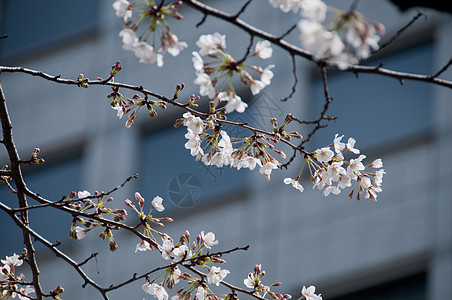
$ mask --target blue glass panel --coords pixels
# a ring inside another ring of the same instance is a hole
[[[140,191],[145,199],[151,199],[156,196],[161,196],[164,200],[163,204],[167,210],[182,210],[210,202],[217,198],[224,198],[241,190],[246,187],[246,176],[249,170],[242,170],[238,171],[228,166],[221,168],[214,166],[207,166],[190,155],[190,151],[184,148],[186,127],[170,128],[143,136],[141,151],[142,163],[140,174]]]
[[[400,279],[354,292],[339,297],[329,298],[327,299],[336,300],[363,300],[361,299],[370,300],[403,300],[407,299],[414,300],[423,300],[427,299],[426,294],[426,273],[423,273]]]
[[[39,1],[31,0],[0,0],[0,34],[8,34],[8,38],[0,40],[0,59],[4,59],[38,50],[44,46],[49,46],[57,42],[66,42],[80,34],[90,32],[96,28],[98,17],[98,5],[99,1],[95,0],[62,1],[58,0],[43,0]]]

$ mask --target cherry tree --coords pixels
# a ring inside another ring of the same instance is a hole
[[[444,67],[433,74],[416,74],[392,70],[377,66],[360,65],[361,61],[390,46],[420,17],[421,13],[393,36],[380,43],[385,33],[384,25],[368,19],[359,12],[358,1],[354,1],[349,10],[344,11],[328,6],[320,0],[276,0],[264,1],[278,14],[295,14],[300,20],[279,36],[250,25],[240,18],[253,0],[248,0],[231,14],[195,0],[169,1],[135,1],[117,0],[112,3],[112,12],[124,22],[118,33],[125,51],[132,51],[140,63],[164,70],[166,60],[185,51],[189,44],[195,44],[199,50],[192,52],[193,73],[197,76],[192,85],[199,87],[199,93],[186,99],[179,96],[188,83],[176,83],[173,95],[164,95],[140,85],[114,80],[117,73],[130,71],[118,61],[114,63],[106,76],[90,79],[81,74],[71,79],[22,67],[0,66],[0,73],[23,73],[59,84],[82,88],[108,87],[110,108],[127,128],[132,127],[138,114],[144,110],[153,118],[159,117],[159,111],[178,107],[183,113],[174,121],[175,130],[186,130],[185,139],[180,141],[193,158],[208,166],[255,170],[271,181],[271,171],[301,165],[295,178],[287,177],[281,183],[302,192],[307,188],[301,181],[302,174],[310,178],[312,188],[317,189],[325,196],[346,194],[348,198],[378,200],[385,172],[381,158],[369,161],[356,145],[357,141],[346,133],[337,133],[328,145],[322,145],[313,152],[306,149],[312,137],[336,117],[328,114],[332,99],[328,87],[328,71],[333,71],[389,77],[402,82],[407,80],[424,82],[450,89],[452,82],[440,78],[452,62],[444,62]],[[114,189],[104,192],[70,191],[61,199],[47,199],[27,187],[22,175],[22,164],[45,164],[38,148],[33,149],[28,159],[21,158],[13,138],[12,123],[7,107],[7,93],[0,89],[0,113],[3,136],[1,142],[8,153],[9,162],[0,171],[1,181],[18,199],[14,208],[1,199],[0,207],[22,231],[25,248],[2,259],[0,278],[0,297],[25,299],[64,298],[64,287],[59,285],[49,292],[43,290],[34,243],[40,243],[73,268],[83,281],[98,291],[101,298],[106,299],[121,287],[139,282],[142,292],[161,299],[237,299],[243,295],[261,299],[288,299],[293,297],[279,290],[280,283],[265,282],[263,266],[257,264],[253,270],[244,270],[243,286],[234,286],[226,281],[230,272],[223,256],[231,252],[248,250],[248,246],[222,251],[213,250],[219,242],[212,231],[203,231],[194,235],[187,230],[183,235],[170,237],[163,229],[166,222],[174,222],[170,216],[159,217],[165,210],[165,200],[159,195],[141,195],[138,191],[129,199],[115,200],[112,195],[137,175],[128,177]],[[57,226],[68,226],[70,237],[75,240],[82,240],[96,230],[114,253],[120,246],[115,239],[116,232],[123,231],[137,238],[135,252],[149,251],[162,258],[162,264],[142,274],[135,274],[119,283],[103,286],[91,278],[84,270],[85,265],[96,258],[94,254],[79,263],[41,234],[27,216],[32,209],[57,209],[72,216],[72,223]],[[317,66],[322,76],[324,107],[316,120],[304,120],[289,112],[283,119],[270,118],[271,131],[230,120],[227,116],[233,112],[244,113],[249,105],[240,94],[245,87],[253,96],[261,93],[277,75],[272,59],[274,46],[286,51],[292,64],[293,87],[286,95],[282,91],[281,101],[291,101],[296,91],[298,82],[296,59],[304,59]],[[184,37],[171,31],[171,24],[184,21],[180,11],[182,5],[204,14],[197,26],[202,26],[207,18],[218,18],[247,33],[250,39],[242,57],[235,57],[227,51],[230,38],[220,31],[202,35],[195,41],[184,41]],[[313,286],[300,286],[300,294],[294,297],[310,300],[323,299]],[[248,133],[245,137],[230,136],[225,126],[239,127]],[[31,270],[32,278],[24,278],[21,269],[27,267]],[[289,43],[284,39],[289,36],[297,36],[299,44]],[[215,289],[222,284],[229,292],[221,295]],[[309,131],[300,131],[301,125],[313,125]],[[200,108],[206,99],[208,103],[207,111]]]

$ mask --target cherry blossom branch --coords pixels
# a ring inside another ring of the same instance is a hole
[[[7,213],[13,219],[17,226],[27,233],[42,244],[51,250],[56,256],[60,258],[73,267],[76,271],[82,278],[85,282],[83,285],[84,288],[88,284],[92,286],[100,292],[104,299],[109,299],[106,294],[105,289],[100,286],[94,281],[79,267],[85,263],[85,262],[78,264],[67,255],[63,252],[57,248],[57,246],[53,244],[32,229],[16,216],[13,209],[10,208],[1,202],[0,203],[0,208]],[[41,290],[41,295],[37,296],[38,299],[44,295]]]
[[[184,259],[178,262],[174,262],[170,264],[163,266],[158,267],[151,270],[140,275],[136,273],[133,274],[133,277],[121,283],[114,285],[112,285],[105,289],[106,292],[112,291],[127,285],[141,279],[146,278],[150,275],[158,271],[173,268],[179,265],[183,266],[190,270],[190,267],[194,266],[193,262],[203,260],[215,256],[221,257],[225,254],[228,254],[237,251],[246,251],[249,249],[249,245],[244,247],[236,247],[232,249],[226,251],[222,251],[214,253],[209,253],[192,258],[188,259]],[[185,263],[191,263],[188,265]]]
[[[86,86],[95,85],[105,85],[115,87],[123,88],[145,94],[166,102],[172,105],[183,109],[195,115],[205,118],[209,117],[209,114],[200,112],[191,108],[187,105],[176,101],[177,97],[176,94],[173,99],[168,98],[146,89],[141,86],[137,86],[116,82],[108,82],[106,83],[101,80],[93,80],[85,79],[84,83]],[[41,71],[38,71],[21,67],[8,67],[0,66],[0,72],[6,72],[13,73],[18,72],[40,77],[57,83],[80,86],[81,82],[82,81],[69,79],[63,79],[60,75],[54,76],[45,73]],[[263,130],[247,125],[247,123],[241,123],[225,120],[217,120],[218,123],[241,127],[250,131],[256,134],[260,133],[268,136],[275,137],[275,133]],[[279,140],[293,149],[297,149],[298,147],[284,139]],[[302,149],[299,149],[305,154],[309,154]]]
[[[238,27],[249,34],[255,36],[265,39],[290,53],[290,54],[300,56],[314,62],[330,65],[328,60],[318,60],[313,54],[294,45],[289,43],[277,36],[273,35],[251,25],[240,19],[236,18],[232,15],[202,3],[196,0],[182,0],[184,3],[206,15],[210,15],[223,20]],[[443,86],[448,88],[452,88],[452,81],[441,79],[427,75],[418,74],[395,71],[383,68],[380,66],[369,66],[351,65],[343,71],[355,73],[355,74],[362,73],[376,74],[397,79],[402,82],[405,80],[409,80],[425,82]]]
[[[28,207],[26,196],[23,192],[26,188],[22,175],[20,165],[20,158],[13,139],[12,130],[12,125],[7,108],[6,100],[0,83],[0,117],[3,134],[3,143],[8,153],[11,164],[11,178],[15,181],[18,200],[20,207]],[[37,299],[42,299],[43,293],[40,283],[39,276],[40,272],[37,264],[34,246],[29,234],[25,229],[22,229],[23,236],[23,240],[27,250],[29,264],[32,271],[33,281],[33,285],[36,291]],[[21,220],[27,227],[29,224],[28,215],[28,211],[21,211]]]
[[[63,206],[76,201],[81,201],[89,199],[93,199],[109,195],[123,187],[131,180],[135,178],[138,178],[138,174],[134,174],[134,175],[129,176],[123,183],[119,185],[107,192],[102,192],[93,196],[89,196],[81,198],[71,199],[65,199],[64,197],[60,200],[49,203],[34,205],[29,205],[28,207],[20,208],[14,208],[13,211],[16,212],[24,210],[28,210],[50,206],[59,206],[57,205]]]
[[[250,291],[240,288],[229,283],[224,281],[221,281],[220,284],[230,289],[232,292],[237,291],[248,295],[260,300],[266,300],[266,298],[258,295],[253,292],[255,291]],[[185,266],[184,264],[184,267],[188,269],[192,272],[196,274],[204,279],[207,278],[207,274],[204,273],[198,270],[192,266]]]

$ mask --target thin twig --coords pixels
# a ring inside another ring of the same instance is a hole
[[[402,33],[414,24],[421,16],[426,16],[420,11],[418,11],[418,13],[410,22],[400,29],[392,36],[390,40],[381,46],[380,45],[379,49],[372,51],[372,54],[378,53],[379,52],[386,47],[392,43],[400,37]]]
[[[437,74],[432,75],[432,78],[436,78],[437,77],[447,70],[452,64],[452,57],[447,64],[436,73]]]
[[[29,210],[33,209],[46,207],[51,206],[63,206],[73,202],[79,201],[83,201],[89,199],[94,199],[110,195],[111,194],[116,191],[125,186],[125,184],[134,178],[138,178],[138,174],[135,174],[130,176],[122,183],[111,190],[107,192],[103,192],[98,194],[85,197],[82,198],[70,199],[65,200],[65,197],[60,200],[49,203],[35,205],[31,205],[27,207],[19,208],[12,209],[16,212],[24,210]]]
[[[237,62],[236,64],[238,65],[244,62],[248,57],[251,51],[251,49],[253,45],[254,40],[254,36],[250,36],[250,41],[244,56],[243,57],[243,58],[238,61]]]
[[[245,11],[247,7],[253,0],[248,0],[240,9],[234,16],[235,20],[236,19]]]
[[[300,147],[302,147],[305,143],[309,142],[313,135],[321,128],[325,127],[327,125],[321,124],[322,119],[323,121],[325,116],[333,99],[331,98],[328,87],[326,67],[324,66],[320,66],[322,75],[323,88],[324,92],[325,100],[324,106],[316,123],[316,125],[308,135],[306,139],[303,139],[299,146]]]
[[[295,55],[291,54],[292,67],[293,67],[292,71],[294,78],[294,83],[292,87],[291,91],[289,95],[281,99],[281,101],[286,101],[292,97],[295,94],[297,85],[298,83],[298,78],[296,66],[296,60]]]
[[[291,33],[297,26],[297,24],[295,24],[291,26],[286,32],[281,35],[280,35],[278,39],[281,40]]]
[[[197,261],[203,260],[207,258],[216,256],[221,257],[222,255],[231,253],[237,251],[242,251],[240,250],[246,251],[249,249],[249,245],[244,247],[236,247],[230,250],[213,253],[210,253],[192,258],[182,260],[178,262],[174,262],[165,266],[161,266],[140,275],[134,274],[131,278],[121,283],[114,285],[112,285],[104,290],[108,292],[122,287],[136,281],[141,279],[146,278],[150,275],[158,271],[176,267],[176,266],[180,265],[185,267],[189,266],[193,266],[193,264]]]

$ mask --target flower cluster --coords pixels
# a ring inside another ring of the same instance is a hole
[[[124,0],[116,0],[113,4],[117,17],[122,17],[124,20],[124,27],[119,34],[123,42],[123,49],[133,51],[141,63],[151,64],[156,63],[158,67],[163,67],[163,53],[167,52],[173,56],[179,55],[180,51],[187,47],[187,43],[179,41],[177,36],[171,32],[166,20],[166,15],[178,19],[182,19],[182,17],[177,11],[176,6],[182,3],[177,1],[167,5],[163,5],[163,0],[159,6],[153,1],[135,1],[131,2]],[[147,28],[139,35],[136,33],[141,26]],[[160,40],[160,45],[156,45],[156,40]],[[152,40],[151,45],[146,41]]]
[[[210,295],[215,295],[209,290],[208,284],[214,284],[218,287],[221,282],[230,272],[217,266],[208,266],[207,263],[226,263],[217,255],[203,255],[203,248],[209,249],[218,243],[213,232],[204,233],[204,230],[196,237],[196,241],[190,242],[190,234],[187,230],[180,238],[176,245],[171,237],[144,224],[145,228],[145,232],[157,245],[156,249],[161,253],[162,258],[166,261],[172,260],[171,265],[153,280],[149,280],[141,286],[145,292],[161,300],[167,300],[169,296],[165,288],[173,289],[174,285],[178,283],[182,280],[186,281],[187,285],[178,291],[172,299],[188,299],[195,290],[198,299],[206,299]],[[177,264],[184,265],[185,261],[189,266],[196,265],[201,266],[208,270],[206,277],[207,283],[189,274],[181,272]],[[140,251],[153,250],[149,243],[144,240],[137,245],[135,252]],[[159,207],[163,208],[161,198],[157,196],[152,202],[152,207],[158,208]],[[141,220],[147,221],[151,215],[143,216],[142,212],[135,209],[138,213]],[[161,236],[162,242],[158,243],[152,234],[157,234]],[[136,197],[139,203],[144,203],[144,199],[136,192]],[[158,278],[163,278],[157,284],[156,282]],[[132,204],[128,203],[129,207]]]
[[[271,286],[264,285],[261,280],[265,275],[265,271],[263,270],[261,265],[256,265],[252,273],[249,273],[247,278],[243,282],[246,287],[253,289],[254,294],[260,297],[265,297],[267,293],[274,299],[282,300],[287,299],[291,299],[292,296],[288,294],[282,295],[284,294],[277,293],[270,290],[270,287],[274,287],[282,285],[280,283],[276,283]]]
[[[24,274],[16,275],[16,268],[23,264],[23,259],[18,255],[14,253],[12,256],[6,256],[6,258],[1,260],[2,265],[0,268],[0,298],[5,299],[18,297],[21,300],[26,300],[30,299],[29,294],[36,292],[33,287],[24,283]]]
[[[225,108],[227,113],[234,111],[241,112],[245,111],[247,105],[236,92],[233,85],[233,78],[236,74],[242,83],[250,88],[253,95],[258,94],[265,86],[269,85],[274,74],[271,70],[275,65],[270,65],[263,69],[257,66],[245,63],[247,57],[237,62],[226,50],[226,36],[218,33],[202,35],[195,44],[201,49],[193,52],[193,63],[197,77],[194,82],[200,86],[200,92],[201,96],[207,96],[211,99],[215,99],[215,104],[218,105],[220,101],[227,101]],[[272,57],[272,49],[269,41],[264,40],[257,43],[254,51],[251,55],[266,59]],[[252,71],[260,75],[260,79],[253,78],[249,71]],[[208,62],[204,62],[203,55],[215,60]]]
[[[223,252],[209,253],[213,247],[219,243],[214,233],[202,231],[192,240],[188,229],[179,239],[174,239],[167,234],[153,227],[164,227],[163,221],[172,222],[171,218],[154,217],[151,213],[155,210],[162,213],[165,209],[162,197],[156,196],[148,205],[141,194],[136,192],[134,196],[138,206],[128,199],[124,201],[127,207],[132,209],[137,215],[139,223],[134,226],[135,231],[144,228],[141,242],[136,245],[134,253],[148,251],[157,250],[165,263],[158,274],[151,278],[150,273],[131,280],[138,280],[138,278],[146,277],[146,282],[141,286],[144,292],[151,295],[159,300],[168,300],[170,296],[168,290],[174,289],[177,284],[182,283],[171,300],[191,299],[194,295],[198,300],[219,299],[220,295],[216,294],[210,286],[219,286],[230,273],[227,269],[219,267],[218,264],[226,264],[225,260],[221,258]],[[22,260],[17,254],[1,261],[5,264],[1,269],[0,278],[0,286],[1,296],[14,297],[18,295],[20,299],[28,299],[27,294],[34,292],[33,288],[21,282],[23,278],[14,276],[14,269],[22,264]],[[94,195],[86,191],[72,192],[67,198],[75,203],[68,204],[71,208],[85,212],[93,210],[90,214],[101,217],[103,214],[118,213],[118,210],[107,208],[104,203],[112,202],[112,197],[103,202],[103,193],[94,192]],[[103,240],[107,237],[115,244],[113,251],[118,248],[111,231],[117,228],[100,220],[75,217],[71,231],[71,237],[82,238],[94,227],[106,227],[100,235]],[[248,288],[252,288],[254,294],[264,297],[268,294],[273,299],[283,300],[292,298],[287,294],[280,294],[269,289],[282,284],[276,283],[270,286],[265,285],[260,281],[265,274],[260,265],[254,267],[254,273],[250,273],[244,283]],[[60,286],[50,293],[57,295],[63,292],[63,288]],[[238,299],[233,291],[225,297],[225,299]],[[205,269],[207,273],[200,273],[199,269],[193,270],[194,266]],[[76,221],[84,225],[87,229],[74,225]],[[149,213],[145,212],[145,206],[150,206]],[[190,124],[191,129],[196,130],[195,124]],[[181,272],[182,267],[186,268],[189,272]],[[127,215],[126,209],[120,215]],[[77,228],[84,229],[83,234]],[[97,204],[92,200],[97,198]],[[22,288],[17,287],[22,284]]]
[[[131,98],[127,98],[122,95],[119,91],[118,87],[111,86],[112,92],[106,96],[112,99],[110,105],[113,110],[117,111],[117,116],[120,120],[124,115],[124,114],[128,115],[125,125],[126,128],[130,128],[132,125],[141,107],[146,107],[148,111],[151,118],[157,117],[157,112],[155,111],[154,106],[160,107],[162,109],[167,109],[166,102],[163,101],[149,100],[146,94],[145,94],[144,98],[137,94],[136,94]],[[184,85],[183,84],[176,87],[176,93],[183,89]]]
[[[379,47],[380,36],[384,34],[384,28],[382,24],[366,20],[361,14],[354,10],[346,12],[331,8],[320,0],[270,0],[271,4],[285,12],[291,11],[295,13],[299,12],[302,18],[298,23],[298,27],[300,31],[300,39],[303,47],[321,59],[328,59],[336,64],[339,68],[343,69],[347,68],[350,64],[357,64],[360,59],[365,59],[369,57],[372,50],[377,50]],[[334,16],[327,18],[328,7],[332,11]]]
[[[86,212],[90,211],[94,216],[101,217],[104,215],[108,215],[113,216],[113,221],[117,222],[124,221],[127,213],[126,209],[114,209],[107,207],[107,204],[113,201],[112,196],[105,199],[105,195],[96,191],[92,196],[87,190],[77,192],[71,192],[65,201],[75,201],[72,203],[68,204],[69,207],[80,212]],[[104,231],[100,235],[101,239],[106,239],[108,236],[109,247],[111,251],[115,251],[119,247],[114,239],[112,231],[120,228],[116,228],[107,226],[104,223],[93,218],[88,218],[74,217],[70,229],[70,238],[77,240],[80,240],[86,237],[87,233],[95,228],[103,227]],[[77,225],[79,222],[83,227]],[[92,200],[96,198],[96,202]]]
[[[345,161],[343,153],[350,152],[357,155],[360,154],[360,150],[354,147],[356,142],[353,138],[349,138],[346,144],[341,141],[343,137],[336,134],[333,143],[329,146],[318,149],[310,156],[306,160],[314,186],[320,190],[323,190],[323,195],[327,196],[331,193],[338,195],[342,189],[352,186],[352,181],[357,181],[348,197],[352,198],[356,187],[358,187],[358,191],[356,195],[358,201],[361,194],[365,193],[365,198],[369,198],[376,201],[377,193],[382,191],[381,186],[384,173],[382,159],[376,159],[370,164],[366,166],[361,162],[367,157],[361,154],[356,158]],[[295,179],[289,178],[284,179],[285,184],[290,184],[298,190],[303,191],[303,188],[299,182],[299,180],[302,170]],[[366,168],[380,169],[372,172],[366,171]]]
[[[259,165],[260,171],[269,181],[272,170],[279,168],[280,164],[275,158],[268,153],[268,150],[272,150],[283,158],[286,157],[285,153],[274,148],[271,142],[276,141],[263,135],[254,135],[244,138],[237,138],[232,141],[226,131],[220,129],[220,125],[212,124],[211,118],[205,122],[199,117],[196,117],[188,112],[183,115],[183,119],[176,122],[176,126],[182,124],[187,127],[187,132],[185,136],[188,140],[185,145],[186,149],[190,150],[191,155],[196,157],[197,160],[201,160],[206,165],[214,165],[220,168],[224,166],[230,166],[237,169],[246,168],[253,170]],[[302,138],[297,133],[289,133],[300,138]],[[241,146],[235,150],[234,146],[239,143]],[[213,134],[207,131],[213,129]]]

